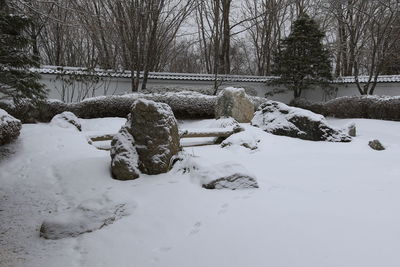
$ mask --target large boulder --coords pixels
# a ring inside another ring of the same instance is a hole
[[[130,180],[138,178],[140,174],[138,167],[139,158],[135,147],[135,143],[134,139],[132,135],[130,126],[131,122],[129,118],[127,122],[112,139],[110,152],[111,158],[111,170],[113,178],[119,180]]]
[[[75,128],[79,131],[83,130],[80,122],[78,118],[74,113],[67,111],[66,111],[59,114],[55,115],[50,122],[51,125],[55,125],[64,128]]]
[[[11,142],[19,136],[22,126],[21,121],[20,121],[16,119],[5,111],[1,109],[0,110],[0,145],[3,145]]]
[[[136,148],[139,158],[139,167],[140,171],[146,174],[157,174],[169,171],[172,159],[181,149],[177,122],[169,105],[152,101],[151,100],[139,99],[133,104],[131,116],[132,120],[132,135],[135,141]]]
[[[260,128],[265,131],[276,135],[280,135],[299,138],[305,140],[320,141],[343,142],[350,142],[351,138],[348,134],[341,130],[332,127],[328,125],[325,119],[322,115],[316,114],[310,111],[288,106],[282,103],[273,101],[268,101],[260,106],[256,112],[251,124]]]
[[[216,118],[227,117],[231,117],[241,123],[246,123],[250,122],[253,117],[254,113],[254,105],[250,97],[246,95],[244,88],[236,88],[230,87],[223,90],[219,95],[217,99],[217,103],[215,109],[215,114]]]

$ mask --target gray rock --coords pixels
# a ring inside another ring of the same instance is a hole
[[[171,167],[171,160],[181,149],[177,122],[170,107],[166,104],[143,99],[139,99],[133,104],[131,116],[132,120],[132,134],[134,138],[136,147],[139,157],[139,167],[140,171],[146,174],[156,174],[168,172]]]
[[[63,113],[55,115],[50,122],[50,124],[60,126],[58,127],[67,128],[75,128],[79,131],[83,130],[80,122],[78,118],[74,113],[67,111],[63,112]]]
[[[130,129],[128,125],[132,122],[128,119],[127,125],[124,125],[114,137],[111,143],[110,155],[111,157],[111,170],[113,178],[120,180],[130,180],[138,178],[141,172],[138,169],[138,164],[139,158],[135,146],[135,142]]]
[[[16,139],[19,135],[22,127],[21,121],[17,120],[17,119],[10,115],[5,111],[1,109],[0,110],[0,145],[3,145],[11,142]]]
[[[208,166],[210,165],[196,164],[189,164],[193,167],[186,168],[191,171],[191,175],[194,179],[199,180],[203,188],[210,189],[229,189],[233,190],[253,188],[258,188],[257,180],[253,174],[252,174],[245,168],[240,164],[232,162],[226,162],[218,164]]]
[[[225,89],[220,93],[218,97],[217,102],[215,109],[215,114],[217,119],[223,117],[231,117],[241,123],[247,123],[251,121],[253,117],[254,113],[254,105],[250,97],[246,95],[244,88],[234,88],[230,87]]]
[[[113,207],[100,208],[82,205],[78,206],[78,207],[68,211],[54,215],[43,222],[40,228],[40,235],[42,238],[55,240],[65,238],[78,236],[82,234],[95,231],[111,224],[126,214],[127,216],[125,204],[121,204]]]
[[[260,128],[265,131],[276,135],[280,135],[298,138],[306,140],[317,141],[346,142],[350,142],[351,138],[348,134],[341,130],[332,127],[328,125],[325,119],[322,115],[316,114],[310,111],[288,106],[282,103],[273,101],[268,101],[260,106],[256,112],[252,121],[252,125]]]
[[[379,140],[376,139],[371,141],[367,144],[373,149],[379,151],[385,150],[385,148],[381,143]]]
[[[348,130],[348,135],[354,137],[356,137],[356,124],[354,123],[350,123],[352,124],[349,124],[347,128]]]
[[[240,189],[257,188],[259,187],[255,178],[250,176],[241,174],[239,173],[235,173],[235,174],[225,177],[223,177],[202,185],[203,188],[208,189],[228,189],[235,190]]]

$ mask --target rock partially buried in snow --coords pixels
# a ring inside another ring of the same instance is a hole
[[[192,170],[192,176],[200,180],[203,188],[210,189],[229,189],[233,190],[254,188],[258,188],[258,184],[256,179],[254,175],[252,174],[240,164],[229,162],[228,162],[205,167],[201,167],[198,169]]]
[[[260,106],[256,112],[251,124],[254,126],[258,127],[265,131],[276,135],[280,135],[299,138],[304,140],[319,141],[344,142],[351,142],[351,137],[347,133],[329,126],[323,116],[300,108],[290,107],[282,103],[273,101],[268,101]]]
[[[385,148],[379,140],[376,139],[371,141],[367,144],[373,149],[379,151],[385,150]]]
[[[350,123],[347,127],[348,135],[352,137],[356,137],[356,124],[354,123]]]
[[[74,113],[67,111],[63,112],[63,113],[55,115],[50,122],[51,125],[56,125],[63,128],[75,128],[79,130],[80,132],[82,129],[82,127],[80,122],[78,118]]]
[[[22,125],[20,121],[7,113],[7,112],[2,109],[0,109],[0,145],[3,145],[11,142],[17,138],[19,136]]]
[[[113,178],[120,180],[130,180],[138,178],[141,172],[138,169],[138,160],[139,162],[138,154],[135,147],[135,142],[133,137],[129,126],[131,122],[129,118],[127,122],[112,139],[110,152],[111,160],[111,170]]]
[[[225,140],[221,143],[221,147],[227,147],[236,145],[241,146],[242,146],[251,150],[256,150],[258,147],[259,142],[260,144],[260,138],[255,135],[254,134],[247,131],[243,131],[232,135]]]
[[[246,123],[250,122],[253,117],[254,113],[254,105],[250,98],[248,97],[243,88],[238,88],[228,87],[223,90],[218,96],[217,102],[215,110],[215,114],[217,119],[223,117],[231,117],[241,123]]]
[[[125,215],[127,215],[125,204],[122,204],[106,208],[101,208],[84,205],[81,205],[74,209],[66,212],[55,215],[42,223],[40,230],[40,236],[46,239],[53,239],[53,240],[71,237],[75,237],[84,233],[92,232],[111,224]]]
[[[132,120],[132,134],[134,138],[136,147],[139,157],[139,167],[140,171],[146,174],[158,174],[168,172],[171,167],[172,158],[181,150],[180,141],[177,122],[171,109],[167,104],[155,102],[149,100],[139,99],[133,104],[131,116]]]
[[[230,117],[222,117],[215,120],[213,120],[209,126],[209,128],[226,128],[230,127],[234,128],[236,127],[240,127],[239,123],[234,118]]]

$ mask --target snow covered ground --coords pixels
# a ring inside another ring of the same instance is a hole
[[[109,152],[100,150],[88,144],[85,135],[117,131],[126,120],[117,118],[81,120],[83,132],[44,124],[25,124],[17,142],[0,148],[0,266],[58,267],[161,266],[305,266],[352,266],[400,266],[400,164],[400,122],[356,119],[352,120],[328,119],[332,125],[343,127],[351,121],[356,123],[358,136],[350,143],[313,142],[268,134],[248,125],[244,125],[247,131],[261,140],[256,151],[235,145],[223,148],[217,145],[185,148],[186,152],[192,155],[192,161],[206,166],[228,161],[240,163],[256,176],[260,189],[237,190],[204,190],[194,177],[175,168],[168,174],[142,177],[133,181],[118,181],[111,178],[109,169],[110,161]],[[128,215],[99,230],[72,238],[56,240],[46,240],[39,237],[39,229],[43,220],[57,214],[66,212],[80,205],[110,207],[124,203]],[[368,141],[378,138],[388,149],[384,151],[375,151],[368,147]],[[205,120],[194,122],[181,122],[183,128],[208,127],[212,122]]]

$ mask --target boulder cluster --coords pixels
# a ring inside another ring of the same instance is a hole
[[[170,107],[166,104],[143,99],[139,99],[132,105],[130,117],[127,122],[113,139],[110,153],[112,161],[111,164],[111,169],[113,177],[120,180],[129,180],[138,178],[141,173],[152,175],[168,172],[171,167],[174,156],[181,150],[178,126],[177,122]]]

